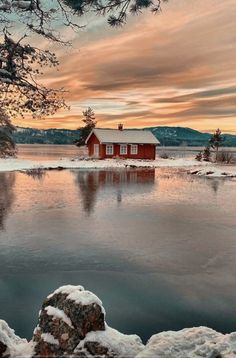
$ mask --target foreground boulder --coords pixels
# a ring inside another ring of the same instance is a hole
[[[34,332],[33,340],[35,343],[35,357],[57,357],[62,356],[65,354],[72,354],[77,346],[85,337],[90,331],[101,331],[105,330],[105,312],[103,308],[102,303],[97,296],[90,292],[85,290],[82,286],[63,286],[47,297],[47,299],[43,302],[42,309],[39,316],[39,323]]]

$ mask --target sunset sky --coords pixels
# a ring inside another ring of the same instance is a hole
[[[47,71],[44,81],[48,86],[63,87],[69,91],[66,95],[67,102],[71,107],[70,111],[61,111],[53,117],[41,121],[28,118],[23,121],[15,120],[16,125],[40,128],[64,128],[75,129],[81,125],[82,112],[88,105],[94,109],[99,127],[116,127],[119,122],[123,122],[125,127],[142,127],[164,125],[190,127],[203,131],[212,131],[219,127],[225,132],[236,133],[236,0],[170,0],[163,7],[161,15],[154,15],[146,12],[142,15],[129,18],[127,25],[120,29],[111,29],[103,18],[89,16],[80,21],[88,26],[77,35],[69,30],[64,31],[64,38],[73,38],[73,48],[52,48],[58,55],[61,64],[58,71],[53,70]]]

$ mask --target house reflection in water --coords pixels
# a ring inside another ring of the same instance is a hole
[[[125,170],[106,170],[80,171],[76,172],[76,181],[78,184],[80,190],[80,194],[82,199],[84,210],[89,214],[93,211],[97,198],[97,194],[100,189],[113,188],[112,196],[115,193],[118,204],[122,202],[122,198],[124,194],[125,189],[135,187],[138,185],[143,192],[149,192],[152,188],[155,182],[155,169],[133,169]]]
[[[14,193],[15,173],[11,172],[12,173],[8,172],[7,173],[4,172],[0,173],[0,230],[4,230],[4,224],[7,216],[12,206],[14,199]]]

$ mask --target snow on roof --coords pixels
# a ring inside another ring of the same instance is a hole
[[[86,140],[86,144],[92,133],[94,133],[101,143],[118,143],[139,144],[160,144],[160,143],[156,137],[149,131],[143,130],[132,130],[106,129],[95,128],[90,134]]]

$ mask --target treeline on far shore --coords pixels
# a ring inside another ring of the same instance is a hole
[[[15,142],[19,144],[62,144],[66,145],[69,144],[73,144],[79,139],[80,135],[80,130],[58,129],[50,129],[44,130],[28,128],[17,128],[13,135]],[[144,129],[152,132],[160,142],[161,146],[188,146],[192,147],[205,146],[209,141],[211,134],[207,133],[203,133],[190,128],[176,127],[159,127],[154,127],[146,128]],[[228,147],[236,147],[236,135],[227,134],[223,134],[224,138],[223,146]]]

